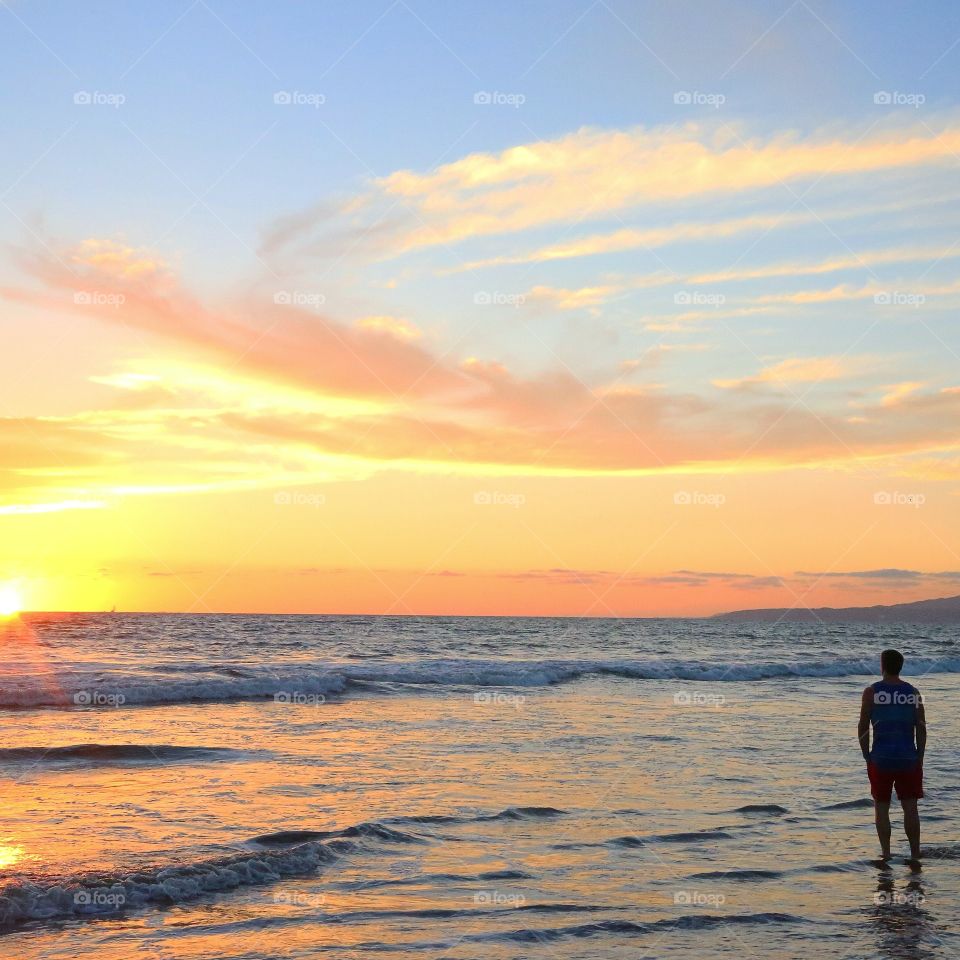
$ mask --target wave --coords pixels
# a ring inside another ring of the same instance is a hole
[[[478,874],[433,873],[418,874],[410,877],[359,881],[350,881],[338,884],[338,889],[349,890],[367,890],[400,886],[417,886],[425,884],[454,883],[470,883],[509,880],[533,880],[533,875],[524,871],[512,869],[485,871]]]
[[[29,921],[105,916],[152,905],[170,905],[241,887],[270,884],[291,876],[307,875],[354,852],[379,851],[383,844],[426,844],[436,839],[397,829],[390,824],[456,820],[464,823],[551,817],[563,814],[557,808],[516,806],[495,813],[468,817],[397,817],[390,821],[370,821],[331,831],[297,830],[280,831],[251,838],[248,842],[267,849],[245,850],[200,860],[124,870],[54,876],[13,876],[0,886],[0,930],[12,928]],[[440,874],[365,882],[368,887],[436,881],[471,883],[533,878],[520,870],[500,869],[472,875]],[[539,908],[546,911],[581,908],[550,905]]]
[[[709,879],[721,879],[733,882],[748,882],[779,878],[784,876],[784,872],[772,870],[748,868],[744,869],[738,869],[707,871],[691,874],[688,879],[704,880]]]
[[[785,913],[770,912],[751,914],[693,914],[650,922],[612,919],[552,928],[524,928],[489,933],[463,934],[457,938],[456,943],[473,943],[546,944],[558,941],[592,938],[605,935],[624,936],[644,936],[661,934],[672,931],[690,931],[729,926],[767,926],[772,924],[805,923],[804,918]],[[359,949],[375,952],[389,952],[419,950],[445,950],[453,944],[448,940],[397,943],[367,942],[341,946],[327,945],[325,949]],[[568,908],[572,905],[559,905]]]
[[[343,674],[347,679],[371,682],[428,685],[499,686],[545,686],[574,680],[591,675],[606,675],[635,679],[731,682],[786,678],[833,678],[875,674],[876,668],[873,658],[834,659],[817,662],[740,661],[705,663],[701,660],[555,659],[537,660],[455,660],[443,659],[344,667]],[[911,659],[911,666],[916,674],[960,672],[960,657]]]
[[[0,887],[0,929],[8,929],[28,921],[106,915],[152,904],[166,905],[188,901],[215,892],[275,882],[285,877],[307,874],[355,849],[358,841],[339,839],[323,843],[306,843],[281,851],[243,852],[190,863],[154,867],[132,872],[119,872],[14,880]]]
[[[866,808],[872,808],[874,804],[872,799],[867,797],[854,800],[844,801],[820,807],[821,810],[842,810]]]
[[[74,672],[0,682],[0,708],[62,707],[113,708],[130,705],[269,699],[288,706],[321,704],[327,696],[343,694],[352,687],[358,692],[414,686],[480,688],[473,696],[478,705],[519,706],[523,699],[504,700],[483,688],[494,687],[537,688],[595,676],[668,681],[725,683],[800,678],[839,678],[873,674],[876,666],[870,658],[795,662],[741,661],[706,663],[700,660],[606,660],[594,659],[494,660],[438,658],[413,662],[335,663],[251,667],[241,669],[221,664],[193,664],[189,680],[167,666],[165,676],[152,672],[116,674],[101,671],[87,676]],[[960,673],[960,657],[912,659],[911,664],[917,674]],[[672,691],[679,703],[696,702],[697,690]]]
[[[647,923],[622,920],[610,920],[551,929],[529,930],[517,930],[504,933],[484,934],[462,938],[473,941],[548,942],[573,938],[582,939],[607,933],[620,934],[654,934],[665,931],[678,930],[696,930],[722,926],[766,925],[774,923],[790,923],[803,922],[802,918],[788,914],[771,912],[755,914],[694,914]]]
[[[303,844],[307,842],[322,841],[338,838],[353,838],[357,837],[374,839],[386,842],[407,844],[428,842],[427,838],[393,829],[381,822],[371,821],[339,830],[327,831],[298,830],[276,832],[255,837],[252,842],[266,846],[286,846]]]
[[[363,823],[340,830],[328,831],[302,830],[281,831],[256,837],[253,842],[263,845],[272,846],[295,844],[313,840],[324,840],[336,837],[354,837],[358,836],[373,837],[390,842],[410,843],[425,842],[425,838],[414,834],[392,829],[397,824],[432,825],[480,823],[498,821],[509,821],[552,818],[565,815],[564,811],[551,807],[521,807],[507,807],[496,813],[471,816],[437,815],[401,816]]]
[[[921,858],[927,860],[960,859],[960,845],[944,845],[921,848]]]
[[[704,830],[651,835],[647,836],[629,835],[620,836],[601,841],[591,842],[584,841],[578,842],[564,842],[551,845],[554,849],[616,848],[627,849],[644,847],[656,843],[694,843],[706,840],[717,840],[734,839],[733,835],[726,830],[718,829],[706,829]]]
[[[476,816],[472,822],[480,822],[502,820],[521,820],[551,818],[565,816],[565,811],[547,806],[523,806],[519,807],[509,807],[495,814]]]
[[[226,748],[195,746],[182,746],[163,744],[99,744],[91,743],[65,746],[34,746],[10,748],[0,748],[0,764],[73,765],[113,765],[134,763],[207,761],[218,759],[226,759],[234,755],[247,756],[245,752]]]
[[[151,674],[113,674],[101,672],[87,677],[65,674],[58,677],[44,676],[32,684],[28,680],[0,682],[0,709],[24,709],[42,707],[67,709],[106,710],[134,706],[271,699],[281,706],[320,706],[330,696],[344,692],[348,680],[333,669],[318,670],[288,669],[282,671],[264,668],[249,671],[255,676],[236,677],[232,668],[223,667],[221,671],[194,669],[206,675],[191,680],[159,678]]]
[[[476,918],[480,916],[492,916],[522,913],[595,913],[617,909],[597,904],[553,903],[523,903],[517,905],[490,909],[433,907],[405,909],[351,911],[324,915],[323,922],[327,924],[367,922],[380,922],[386,920]]]

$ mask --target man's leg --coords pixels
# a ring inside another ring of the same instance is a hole
[[[920,823],[917,802],[917,798],[900,799],[904,815],[904,829],[910,845],[911,858],[920,859]],[[890,826],[887,818],[887,835],[889,844]]]
[[[875,809],[875,820],[877,832],[881,847],[882,855],[885,858],[889,858],[891,854],[890,850],[891,828],[889,816],[889,809],[890,805],[889,801],[883,802],[875,799],[874,803]]]

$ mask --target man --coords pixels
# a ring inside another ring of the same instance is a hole
[[[917,800],[923,797],[922,768],[927,736],[925,712],[922,698],[917,688],[899,678],[905,658],[896,650],[888,649],[881,653],[882,679],[863,690],[858,732],[859,741],[866,764],[875,808],[875,822],[884,861],[890,858],[891,829],[889,816],[892,788],[896,789],[904,814],[904,830],[909,841],[912,861],[920,859],[920,828]],[[873,734],[872,750],[870,744],[871,725]]]

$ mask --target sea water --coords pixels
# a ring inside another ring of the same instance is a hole
[[[948,957],[960,951],[960,840],[956,835],[960,772],[960,652],[953,627],[730,623],[720,620],[652,620],[74,614],[27,617],[4,626],[0,694],[5,729],[0,750],[0,955],[22,958],[292,958],[321,956],[418,958],[851,957]],[[894,803],[894,862],[880,866],[864,767],[855,735],[861,690],[876,676],[878,652],[891,645],[907,654],[905,674],[925,696],[930,727],[922,817],[924,868],[911,868]]]

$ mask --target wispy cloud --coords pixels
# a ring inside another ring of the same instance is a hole
[[[867,357],[825,356],[823,357],[803,357],[789,358],[764,368],[754,375],[740,378],[713,380],[714,385],[724,389],[740,389],[765,384],[779,385],[783,384],[806,383],[845,379],[861,374],[876,365],[876,359]]]
[[[495,153],[476,153],[428,171],[401,170],[369,183],[367,190],[344,208],[339,235],[326,210],[320,217],[303,216],[285,221],[283,230],[271,231],[269,249],[274,253],[306,245],[317,248],[317,229],[331,229],[340,249],[346,228],[382,256],[479,237],[521,232],[554,224],[598,219],[646,205],[710,196],[735,195],[804,180],[875,175],[951,163],[960,151],[960,132],[952,115],[923,123],[899,118],[884,125],[849,131],[844,137],[828,131],[799,138],[793,131],[757,136],[724,124],[602,130],[586,128],[553,140],[526,143]],[[732,219],[725,224],[707,223],[626,229],[553,245],[528,256],[493,258],[495,263],[558,259],[707,236],[720,237],[747,230],[769,229],[784,221],[784,215],[759,214]],[[811,217],[808,210],[786,214],[786,221]]]

